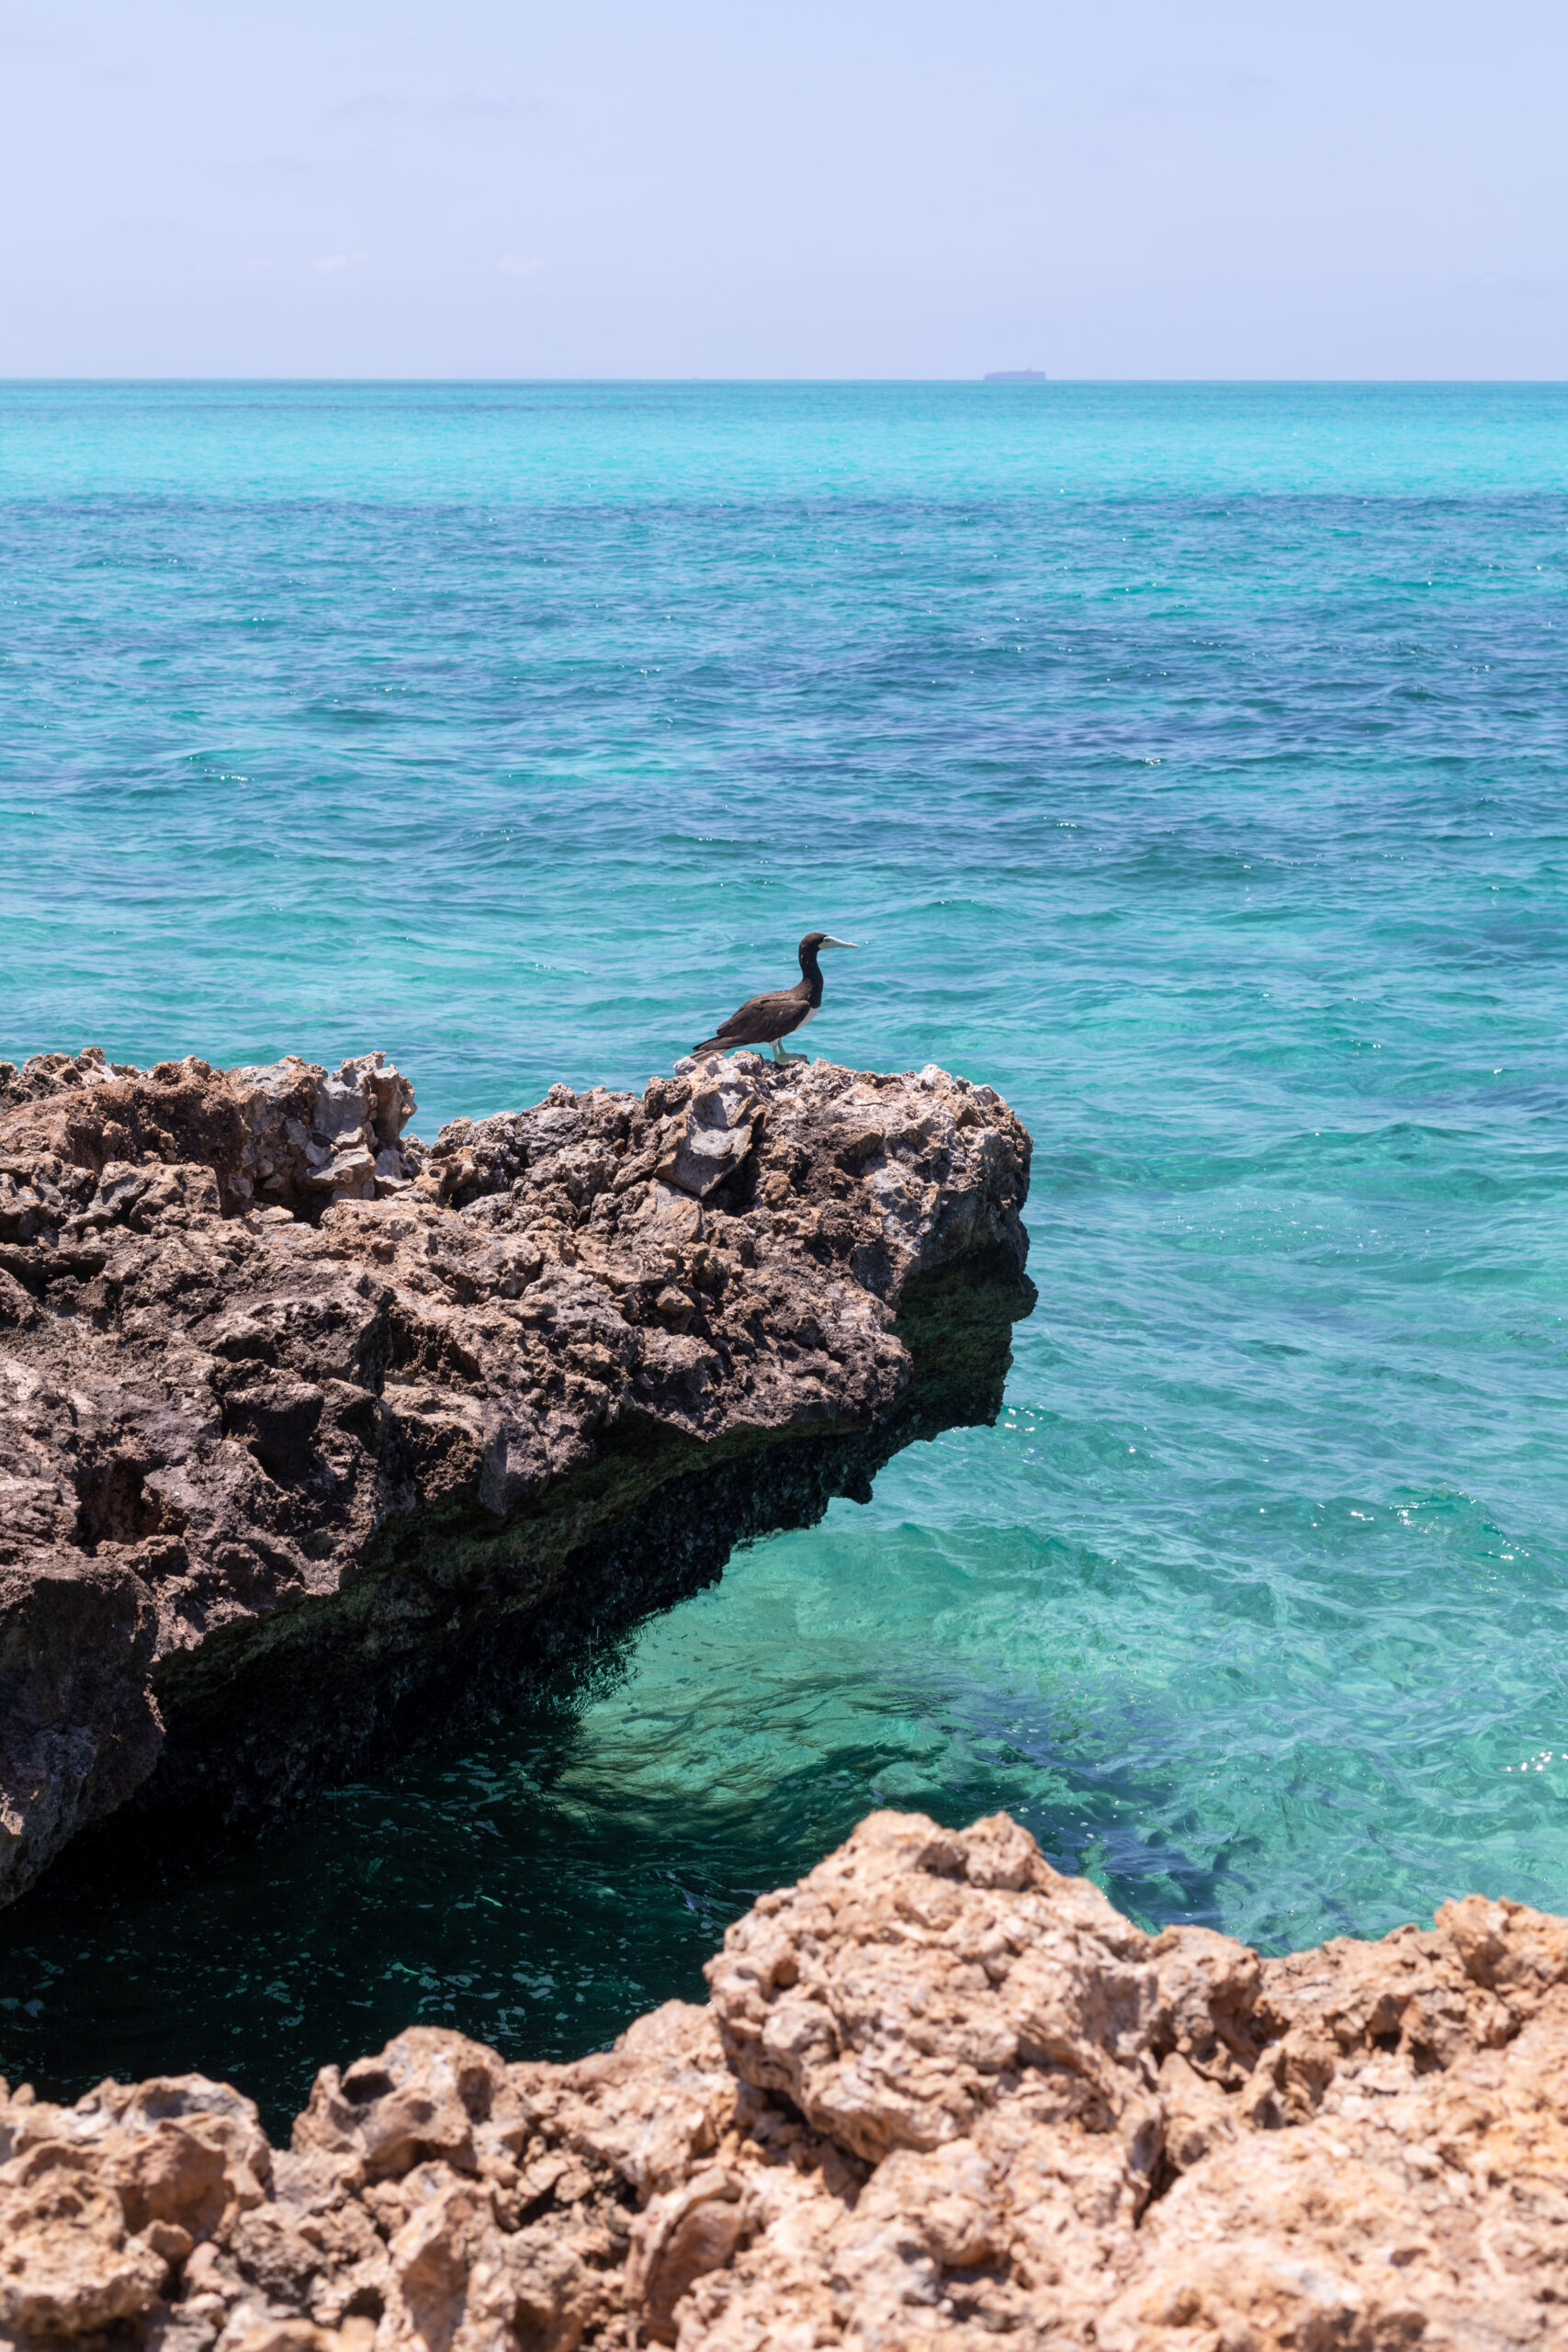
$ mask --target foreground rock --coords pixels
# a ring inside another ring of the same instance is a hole
[[[612,2052],[570,2065],[514,2064],[453,2032],[416,2028],[344,2072],[324,2070],[285,2154],[269,2149],[247,2100],[197,2075],[98,2090],[65,2110],[17,2095],[0,2108],[0,2325],[38,2346],[70,2339],[246,2352],[555,2352],[651,2342],[716,2352],[1020,2342],[1119,2352],[1380,2352],[1561,2346],[1568,2321],[1568,1922],[1477,1896],[1444,1905],[1435,1928],[1269,1960],[1200,1928],[1144,1936],[1088,1882],[1060,1877],[1004,1815],[953,1834],[919,1816],[878,1814],[795,1889],[765,1897],[728,1933],[706,2009],[673,2003],[637,2023]]]
[[[737,1540],[817,1519],[835,1494],[867,1499],[874,1469],[910,1439],[996,1414],[1015,1318],[1033,1299],[1023,1272],[1029,1136],[994,1092],[933,1069],[898,1077],[716,1058],[630,1095],[556,1088],[531,1111],[449,1125],[429,1149],[402,1135],[413,1095],[380,1057],[217,1072],[195,1059],[139,1074],[89,1054],[0,1068],[0,1900],[21,1890],[78,1829],[131,1799],[196,1827],[285,1804],[424,1729],[509,1697],[551,1663],[583,1657],[642,1614],[714,1578]]]

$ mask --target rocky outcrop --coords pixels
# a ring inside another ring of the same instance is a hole
[[[275,1208],[286,1215],[310,1214],[334,1200],[386,1197],[401,1190],[420,1171],[423,1147],[400,1137],[414,1106],[412,1088],[377,1053],[345,1062],[336,1076],[291,1056],[279,1064],[217,1071],[195,1057],[147,1072],[107,1064],[100,1049],[34,1057],[20,1070],[0,1062],[0,1232],[22,1241],[56,1229],[75,1239],[122,1223],[147,1232],[181,1199],[192,1209],[220,1204],[226,1215]]]
[[[80,1827],[127,1802],[196,1830],[290,1803],[427,1727],[497,1702],[716,1575],[739,1539],[815,1520],[835,1494],[868,1498],[873,1472],[902,1443],[997,1411],[1013,1319],[1033,1300],[1022,1271],[1029,1137],[993,1091],[934,1069],[896,1077],[739,1057],[682,1066],[640,1096],[556,1088],[534,1109],[448,1125],[429,1149],[403,1135],[412,1091],[380,1058],[219,1071],[193,1059],[138,1074],[89,1053],[0,1067],[0,1894],[19,1892]]]
[[[1042,2344],[1096,2352],[1514,2352],[1561,2345],[1568,2305],[1568,1922],[1477,1896],[1443,1905],[1435,1928],[1269,1960],[1201,1928],[1144,1935],[1086,1881],[1060,1877],[1004,1815],[956,1834],[920,1816],[878,1814],[795,1888],[765,1897],[727,1934],[705,2008],[671,2004],[637,2023],[611,2051],[567,2066],[512,2063],[453,2032],[415,2028],[373,2058],[321,2073],[287,2154],[269,2149],[248,2101],[197,2076],[102,2087],[67,2109],[17,2095],[0,2109],[0,2325],[30,2348],[80,2339],[218,2352],[561,2352],[654,2342],[702,2352]]]

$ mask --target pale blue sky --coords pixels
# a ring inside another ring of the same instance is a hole
[[[1089,377],[1568,377],[1562,107],[1568,23],[1561,0],[1301,0],[1292,7],[1134,0],[1099,8],[919,0],[690,0],[547,8],[488,0],[135,0],[0,1],[0,375],[964,376],[1019,365]]]

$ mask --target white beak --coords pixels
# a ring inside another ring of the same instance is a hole
[[[857,948],[863,944],[848,942],[830,936],[823,939],[820,944],[822,949],[852,949]]]

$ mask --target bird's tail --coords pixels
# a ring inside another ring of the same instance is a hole
[[[695,1046],[691,1049],[694,1057],[701,1057],[716,1051],[722,1053],[728,1050],[723,1039],[716,1036]]]

